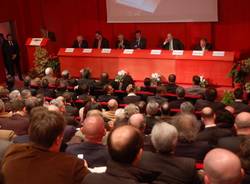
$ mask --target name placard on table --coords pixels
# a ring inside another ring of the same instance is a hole
[[[123,52],[123,54],[133,54],[134,53],[134,49],[124,49]]]
[[[181,56],[185,53],[184,52],[183,50],[173,50],[172,53],[172,55]]]
[[[65,53],[73,53],[74,52],[74,48],[66,48],[65,51]]]
[[[225,51],[213,51],[212,56],[223,57],[225,56]]]
[[[43,38],[32,38],[32,39],[30,43],[31,46],[40,46],[42,41],[43,41]]]
[[[85,53],[92,53],[92,49],[90,48],[86,48],[85,50],[84,48],[82,52]]]
[[[192,54],[194,56],[204,56],[204,51],[193,51]]]
[[[101,54],[102,53],[108,54],[111,53],[111,49],[107,48],[105,48],[101,50]]]
[[[151,50],[150,54],[153,55],[160,55],[162,52],[162,50]]]

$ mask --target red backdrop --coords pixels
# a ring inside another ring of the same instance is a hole
[[[56,33],[58,47],[70,47],[77,34],[83,34],[89,42],[91,46],[96,29],[102,31],[104,36],[110,40],[113,47],[117,33],[123,32],[128,39],[132,39],[134,30],[141,29],[148,42],[148,48],[157,48],[165,36],[167,32],[171,32],[184,43],[186,49],[190,49],[200,37],[207,37],[214,45],[216,50],[233,50],[240,51],[250,56],[250,13],[249,9],[250,5],[250,0],[242,0],[238,1],[232,0],[218,0],[219,4],[219,23],[168,23],[116,24],[106,24],[106,0],[44,0],[11,0],[13,1],[2,0],[0,10],[0,21],[12,20],[16,22],[18,41],[22,45],[23,63],[25,63],[25,49],[24,45],[26,37],[31,37],[40,36],[40,28],[42,24],[52,31]]]

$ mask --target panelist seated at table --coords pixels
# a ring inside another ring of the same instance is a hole
[[[163,43],[162,46],[163,49],[170,50],[183,50],[184,48],[184,46],[182,42],[176,38],[173,37],[172,33],[168,33],[167,36],[167,37]]]
[[[140,30],[137,30],[135,33],[135,39],[136,40],[132,41],[131,48],[134,49],[146,49],[146,39],[142,37],[142,34]]]
[[[129,49],[130,48],[130,44],[129,41],[125,39],[123,34],[119,34],[117,37],[117,39],[115,47],[118,49]]]
[[[202,38],[202,40],[201,38],[199,44],[197,44],[194,48],[194,50],[207,51],[211,51],[212,49],[212,44],[208,43],[207,39],[206,38]]]
[[[72,48],[88,48],[88,43],[86,39],[83,39],[85,38],[81,35],[79,35],[75,38],[77,39],[73,42]]]
[[[97,31],[95,34],[95,39],[93,44],[93,48],[101,49],[102,48],[109,48],[109,41],[105,38],[103,36],[101,32]]]

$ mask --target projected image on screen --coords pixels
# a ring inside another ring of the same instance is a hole
[[[122,23],[145,22],[214,22],[218,21],[217,0],[106,0],[107,8],[107,21],[110,23]]]

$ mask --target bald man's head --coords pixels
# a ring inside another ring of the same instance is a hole
[[[127,125],[116,128],[109,135],[107,145],[108,143],[108,147],[109,153],[112,159],[113,160],[119,163],[128,164],[134,164],[135,162],[138,158],[140,154],[141,150],[143,146],[143,139],[141,134],[139,130],[131,126]]]
[[[108,101],[108,108],[112,111],[113,111],[117,110],[118,106],[118,102],[114,99],[112,99]]]
[[[97,115],[95,116],[90,116],[85,119],[83,123],[83,127],[81,129],[82,133],[84,134],[87,141],[95,143],[101,143],[102,141],[102,139],[105,134],[104,121],[102,117]]]
[[[243,176],[243,171],[241,168],[241,163],[239,158],[233,153],[227,150],[223,149],[212,149],[206,156],[204,160],[205,181],[205,184],[240,184],[242,176]]]
[[[143,133],[144,133],[145,127],[146,126],[145,119],[143,115],[144,114],[138,114],[140,113],[132,115],[129,119],[129,124],[134,127],[141,131]]]
[[[238,114],[235,119],[235,124],[237,129],[250,128],[250,113],[246,112],[242,112]]]

